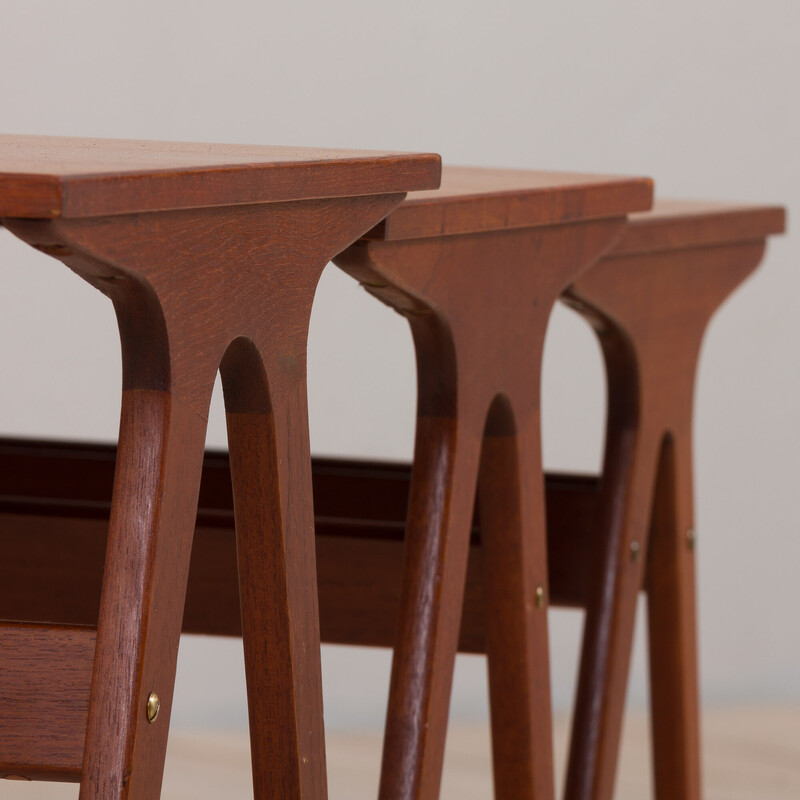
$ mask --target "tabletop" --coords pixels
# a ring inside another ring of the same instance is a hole
[[[555,224],[587,219],[617,216],[649,209],[652,203],[653,183],[649,178],[600,175],[562,172],[518,170],[447,166],[443,169],[441,187],[437,190],[412,192],[386,220],[370,232],[369,237],[388,240],[430,237]]]
[[[657,200],[650,212],[643,214],[632,214],[623,237],[614,249],[615,254],[640,253],[761,240],[770,235],[784,233],[786,223],[786,213],[784,208],[777,206],[762,206],[704,201],[668,200]]]
[[[36,218],[81,217],[184,208],[287,201],[303,199],[399,193],[439,186],[440,156],[432,154],[258,146],[12,135],[0,135],[0,217]]]

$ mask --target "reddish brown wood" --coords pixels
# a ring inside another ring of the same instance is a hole
[[[8,441],[0,444],[0,473],[7,477],[2,488],[14,495],[0,495],[0,549],[15,567],[0,585],[0,618],[92,625],[97,623],[115,447]],[[410,467],[316,458],[312,464],[322,640],[332,643],[387,646],[393,645],[399,597]],[[182,632],[232,636],[241,636],[232,496],[227,453],[208,453],[205,458]],[[597,552],[595,526],[599,494],[597,480],[591,477],[551,475],[546,478],[550,603],[582,608]],[[459,651],[485,653],[481,533],[474,520]]]
[[[549,665],[542,662],[549,657],[546,606],[550,583],[546,578],[547,557],[541,481],[542,476],[538,414],[520,419],[520,428],[515,428],[504,398],[491,409],[483,446],[479,483],[483,537],[484,587],[486,614],[485,632],[490,691],[495,795],[500,798],[529,797],[553,797],[552,741],[548,739],[550,698]]]
[[[715,209],[708,220],[697,206],[672,206],[647,218],[637,218],[619,245],[619,252],[605,258],[568,291],[569,302],[586,316],[598,331],[608,370],[609,404],[607,443],[602,489],[605,499],[601,517],[603,553],[588,606],[566,790],[569,800],[604,800],[612,797],[637,597],[643,582],[649,553],[650,643],[656,797],[695,800],[700,797],[698,693],[693,550],[686,535],[692,527],[691,422],[696,361],[706,323],[724,298],[758,265],[763,253],[765,235],[782,230],[783,218],[781,210]]]
[[[126,213],[391,193],[432,188],[436,186],[440,160],[438,155],[288,147],[9,135],[0,134],[0,216],[29,218],[92,217]]]
[[[561,223],[627,214],[632,210],[648,210],[652,201],[652,182],[648,179],[622,179],[618,177],[575,173],[535,172],[519,170],[448,166],[443,172],[440,188],[434,191],[415,192],[409,195],[402,205],[368,234],[369,239],[396,240],[465,234]]]
[[[321,673],[318,651],[319,632],[314,535],[305,378],[305,346],[307,330],[300,329],[295,346],[277,349],[263,372],[254,361],[251,345],[242,343],[226,355],[223,367],[237,534],[242,620],[247,676],[255,797],[323,797],[326,782]],[[257,393],[246,375],[260,372],[263,382]],[[293,357],[290,370],[280,368],[287,353]],[[310,316],[313,290],[307,294],[306,321]],[[264,536],[265,531],[281,531],[283,536]],[[273,377],[268,391],[265,375]]]
[[[26,241],[56,257],[110,297],[117,311],[123,350],[122,418],[81,779],[81,798],[152,799],[159,795],[201,472],[207,411],[216,370],[225,357],[224,384],[233,410],[293,420],[284,446],[276,454],[262,441],[248,451],[234,435],[233,462],[250,466],[237,490],[237,509],[242,514],[239,551],[257,560],[261,554],[254,540],[251,481],[264,481],[264,464],[250,462],[261,455],[272,474],[296,483],[299,496],[271,530],[258,532],[289,554],[279,576],[288,586],[285,624],[292,635],[267,627],[269,611],[247,607],[243,611],[253,735],[253,768],[257,797],[322,797],[326,796],[319,660],[319,641],[306,421],[295,389],[305,378],[305,338],[316,282],[327,261],[395,207],[408,185],[402,157],[374,158],[342,163],[381,176],[363,196],[343,196],[328,185],[331,155],[321,151],[316,167],[308,154],[261,155],[261,165],[218,170],[200,158],[193,165],[164,163],[160,146],[141,148],[158,153],[145,178],[130,183],[132,196],[146,196],[148,210],[219,203],[241,178],[240,202],[335,194],[329,198],[70,219],[69,215],[118,212],[135,206],[110,204],[102,189],[108,179],[115,187],[110,197],[125,197],[128,178],[103,174],[90,158],[91,179],[60,161],[69,143],[47,140],[52,166],[39,168],[39,179],[57,174],[61,187],[70,187],[52,221],[5,218],[3,224]],[[30,187],[11,141],[0,148],[12,161],[0,171],[15,186]],[[423,172],[410,181],[437,184],[435,160],[412,160]],[[161,697],[161,714],[153,725],[145,720],[146,701],[152,691]],[[242,568],[242,592],[263,592],[244,582],[253,580],[257,564]],[[111,155],[97,145],[109,173],[119,172],[116,149]],[[295,748],[289,753],[263,749],[275,736]],[[203,173],[202,189],[188,187],[179,176]],[[260,195],[250,195],[247,175],[260,174]],[[268,663],[258,661],[268,646],[278,651]],[[77,161],[86,162],[86,142],[77,147]],[[2,206],[2,213],[21,214],[24,209]],[[300,688],[294,695],[281,691],[288,685]],[[280,661],[279,674],[266,671]]]
[[[777,206],[759,206],[737,205],[700,201],[669,200],[657,199],[651,211],[631,215],[625,233],[613,250],[617,255],[670,251],[723,243],[748,242],[761,240],[768,236],[783,233],[785,226],[785,209]]]
[[[82,627],[59,627],[25,624],[4,624],[0,629],[0,674],[2,678],[2,714],[0,718],[0,779],[17,777],[27,779],[49,780],[80,779],[84,732],[87,718],[89,685],[95,646],[94,629]]]
[[[663,443],[655,488],[649,537],[648,606],[649,653],[654,776],[655,796],[661,800],[671,797],[701,798],[702,794],[700,752],[699,691],[694,559],[690,556],[695,547],[692,523],[692,456],[690,438],[667,437]]]
[[[335,260],[373,293],[409,318],[419,365],[417,429],[406,537],[401,604],[391,681],[380,798],[435,798],[439,791],[450,690],[466,578],[470,523],[485,425],[487,438],[484,473],[491,474],[493,461],[499,459],[519,486],[503,494],[513,505],[489,503],[482,525],[487,543],[487,615],[507,620],[508,628],[487,640],[492,698],[494,772],[497,797],[548,798],[553,794],[546,614],[536,592],[548,593],[542,475],[539,460],[539,365],[549,311],[566,284],[596,259],[622,231],[625,212],[650,205],[648,182],[619,180],[616,188],[629,202],[623,209],[611,202],[607,220],[582,222],[584,204],[608,193],[607,183],[582,180],[576,196],[553,175],[548,198],[542,175],[530,176],[527,190],[516,187],[512,200],[524,206],[546,196],[548,210],[563,209],[564,224],[552,226],[552,214],[530,215],[493,217],[497,187],[473,203],[486,184],[486,174],[477,170],[469,186],[423,198],[414,226],[396,228],[391,216],[373,236],[426,238],[361,242]],[[406,208],[419,205],[421,198],[411,197]],[[441,235],[480,230],[470,235]]]

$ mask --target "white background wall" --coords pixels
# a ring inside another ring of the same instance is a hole
[[[6,132],[439,151],[451,163],[644,174],[654,176],[663,195],[797,204],[800,200],[799,5],[791,0],[645,3],[431,1],[306,3],[139,0],[135,3],[30,1],[0,7],[0,129]],[[707,703],[800,702],[797,578],[800,560],[796,502],[800,465],[800,318],[796,311],[798,240],[791,236],[772,243],[762,270],[725,306],[709,331],[701,364],[696,410],[697,501],[703,694]],[[119,405],[118,339],[110,303],[64,268],[0,231],[0,432],[100,440],[115,439]],[[316,452],[406,458],[411,453],[414,405],[413,355],[405,323],[330,267],[320,285],[310,341],[311,439]],[[548,467],[596,469],[602,444],[603,384],[598,351],[586,327],[563,309],[553,317],[545,363],[544,448]],[[186,638],[182,645],[175,725],[241,725],[245,721],[240,643]],[[385,652],[327,648],[325,653],[327,722],[331,727],[378,725],[383,714],[389,661]],[[574,677],[579,615],[554,612],[552,656],[557,706],[567,708]],[[467,719],[485,713],[483,660],[465,657],[459,666],[453,715]],[[224,421],[217,399],[210,424],[209,444],[225,445]],[[645,701],[644,661],[640,647],[632,685],[632,701]]]

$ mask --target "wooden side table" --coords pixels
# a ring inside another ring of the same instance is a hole
[[[314,538],[305,377],[307,327],[317,280],[328,260],[391,212],[408,190],[436,188],[441,170],[438,156],[234,146],[0,136],[0,216],[3,226],[41,251],[59,259],[112,300],[120,323],[124,398],[98,629],[9,623],[0,626],[0,664],[5,702],[0,731],[0,775],[81,781],[81,800],[151,799],[159,796],[201,472],[208,406],[217,369],[222,371],[233,473],[256,797],[322,798],[326,795]]]
[[[646,179],[447,167],[439,191],[414,193],[367,237],[338,256],[334,262],[360,280],[367,290],[409,318],[417,355],[418,397],[416,442],[405,539],[403,583],[395,645],[379,796],[384,800],[433,800],[439,793],[452,674],[457,650],[476,486],[479,481],[487,628],[495,792],[497,798],[540,800],[553,797],[553,778],[547,614],[548,596],[544,488],[540,448],[540,366],[546,328],[552,308],[562,291],[606,251],[624,231],[626,213],[650,208],[653,184]]]
[[[616,249],[567,291],[566,301],[587,317],[598,333],[608,376],[608,427],[597,526],[601,546],[588,594],[587,614],[566,789],[567,800],[608,800],[612,797],[638,593],[646,585],[648,602],[652,719],[656,797],[660,800],[699,800],[701,793],[694,563],[695,537],[692,504],[692,417],[696,364],[706,325],[718,306],[760,263],[768,236],[784,232],[784,210],[776,207],[748,207],[664,201],[647,215],[634,215]]]

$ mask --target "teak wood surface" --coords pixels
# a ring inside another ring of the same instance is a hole
[[[756,268],[763,255],[766,237],[784,230],[784,211],[779,208],[757,208],[674,202],[657,205],[650,214],[633,216],[617,248],[569,288],[565,299],[591,322],[598,335],[605,361],[608,390],[608,418],[598,526],[601,551],[589,595],[565,795],[568,800],[611,800],[613,791],[638,594],[647,576],[650,666],[655,797],[661,800],[699,800],[701,793],[694,557],[695,538],[692,505],[692,459],[691,428],[696,364],[705,327],[720,303]]]
[[[412,196],[376,230],[334,260],[373,294],[408,318],[415,344],[418,376],[417,429],[404,552],[403,581],[390,687],[379,797],[383,800],[434,800],[439,793],[454,660],[458,645],[476,484],[480,488],[486,619],[486,647],[489,665],[495,793],[498,798],[540,800],[554,796],[547,627],[548,590],[539,407],[541,354],[550,311],[563,289],[610,247],[623,231],[626,213],[650,207],[653,185],[647,180],[457,168],[444,170],[442,190]]]
[[[0,213],[3,225],[25,241],[59,259],[112,300],[117,314],[122,344],[123,390],[119,443],[85,741],[76,753],[50,748],[42,760],[4,761],[4,774],[79,780],[81,800],[150,800],[159,796],[200,480],[208,407],[217,369],[222,372],[231,452],[255,797],[325,798],[326,786],[305,369],[307,328],[318,277],[331,258],[388,214],[410,189],[438,186],[439,157],[246,149],[138,143],[8,137],[0,140]],[[147,699],[154,691],[161,700],[160,715],[151,725],[146,717]]]
[[[0,496],[0,549],[16,567],[0,585],[0,619],[77,626],[97,626],[116,447],[3,439],[0,443],[0,472],[14,477],[3,482],[4,495]],[[335,643],[392,647],[399,604],[402,555],[411,471],[409,466],[314,458],[312,467],[322,641]],[[237,573],[232,489],[227,453],[205,454],[183,625],[184,633],[242,636]],[[590,476],[547,475],[546,484],[550,603],[557,605],[585,608],[587,587],[599,548],[594,528],[600,499],[598,479]],[[461,652],[485,653],[485,618],[483,598],[481,534],[478,515],[473,521],[467,583],[459,644]]]
[[[12,135],[0,135],[0,217],[30,218],[87,217],[126,213],[381,194],[433,188],[432,176],[438,173],[440,160],[438,155],[307,148]]]

